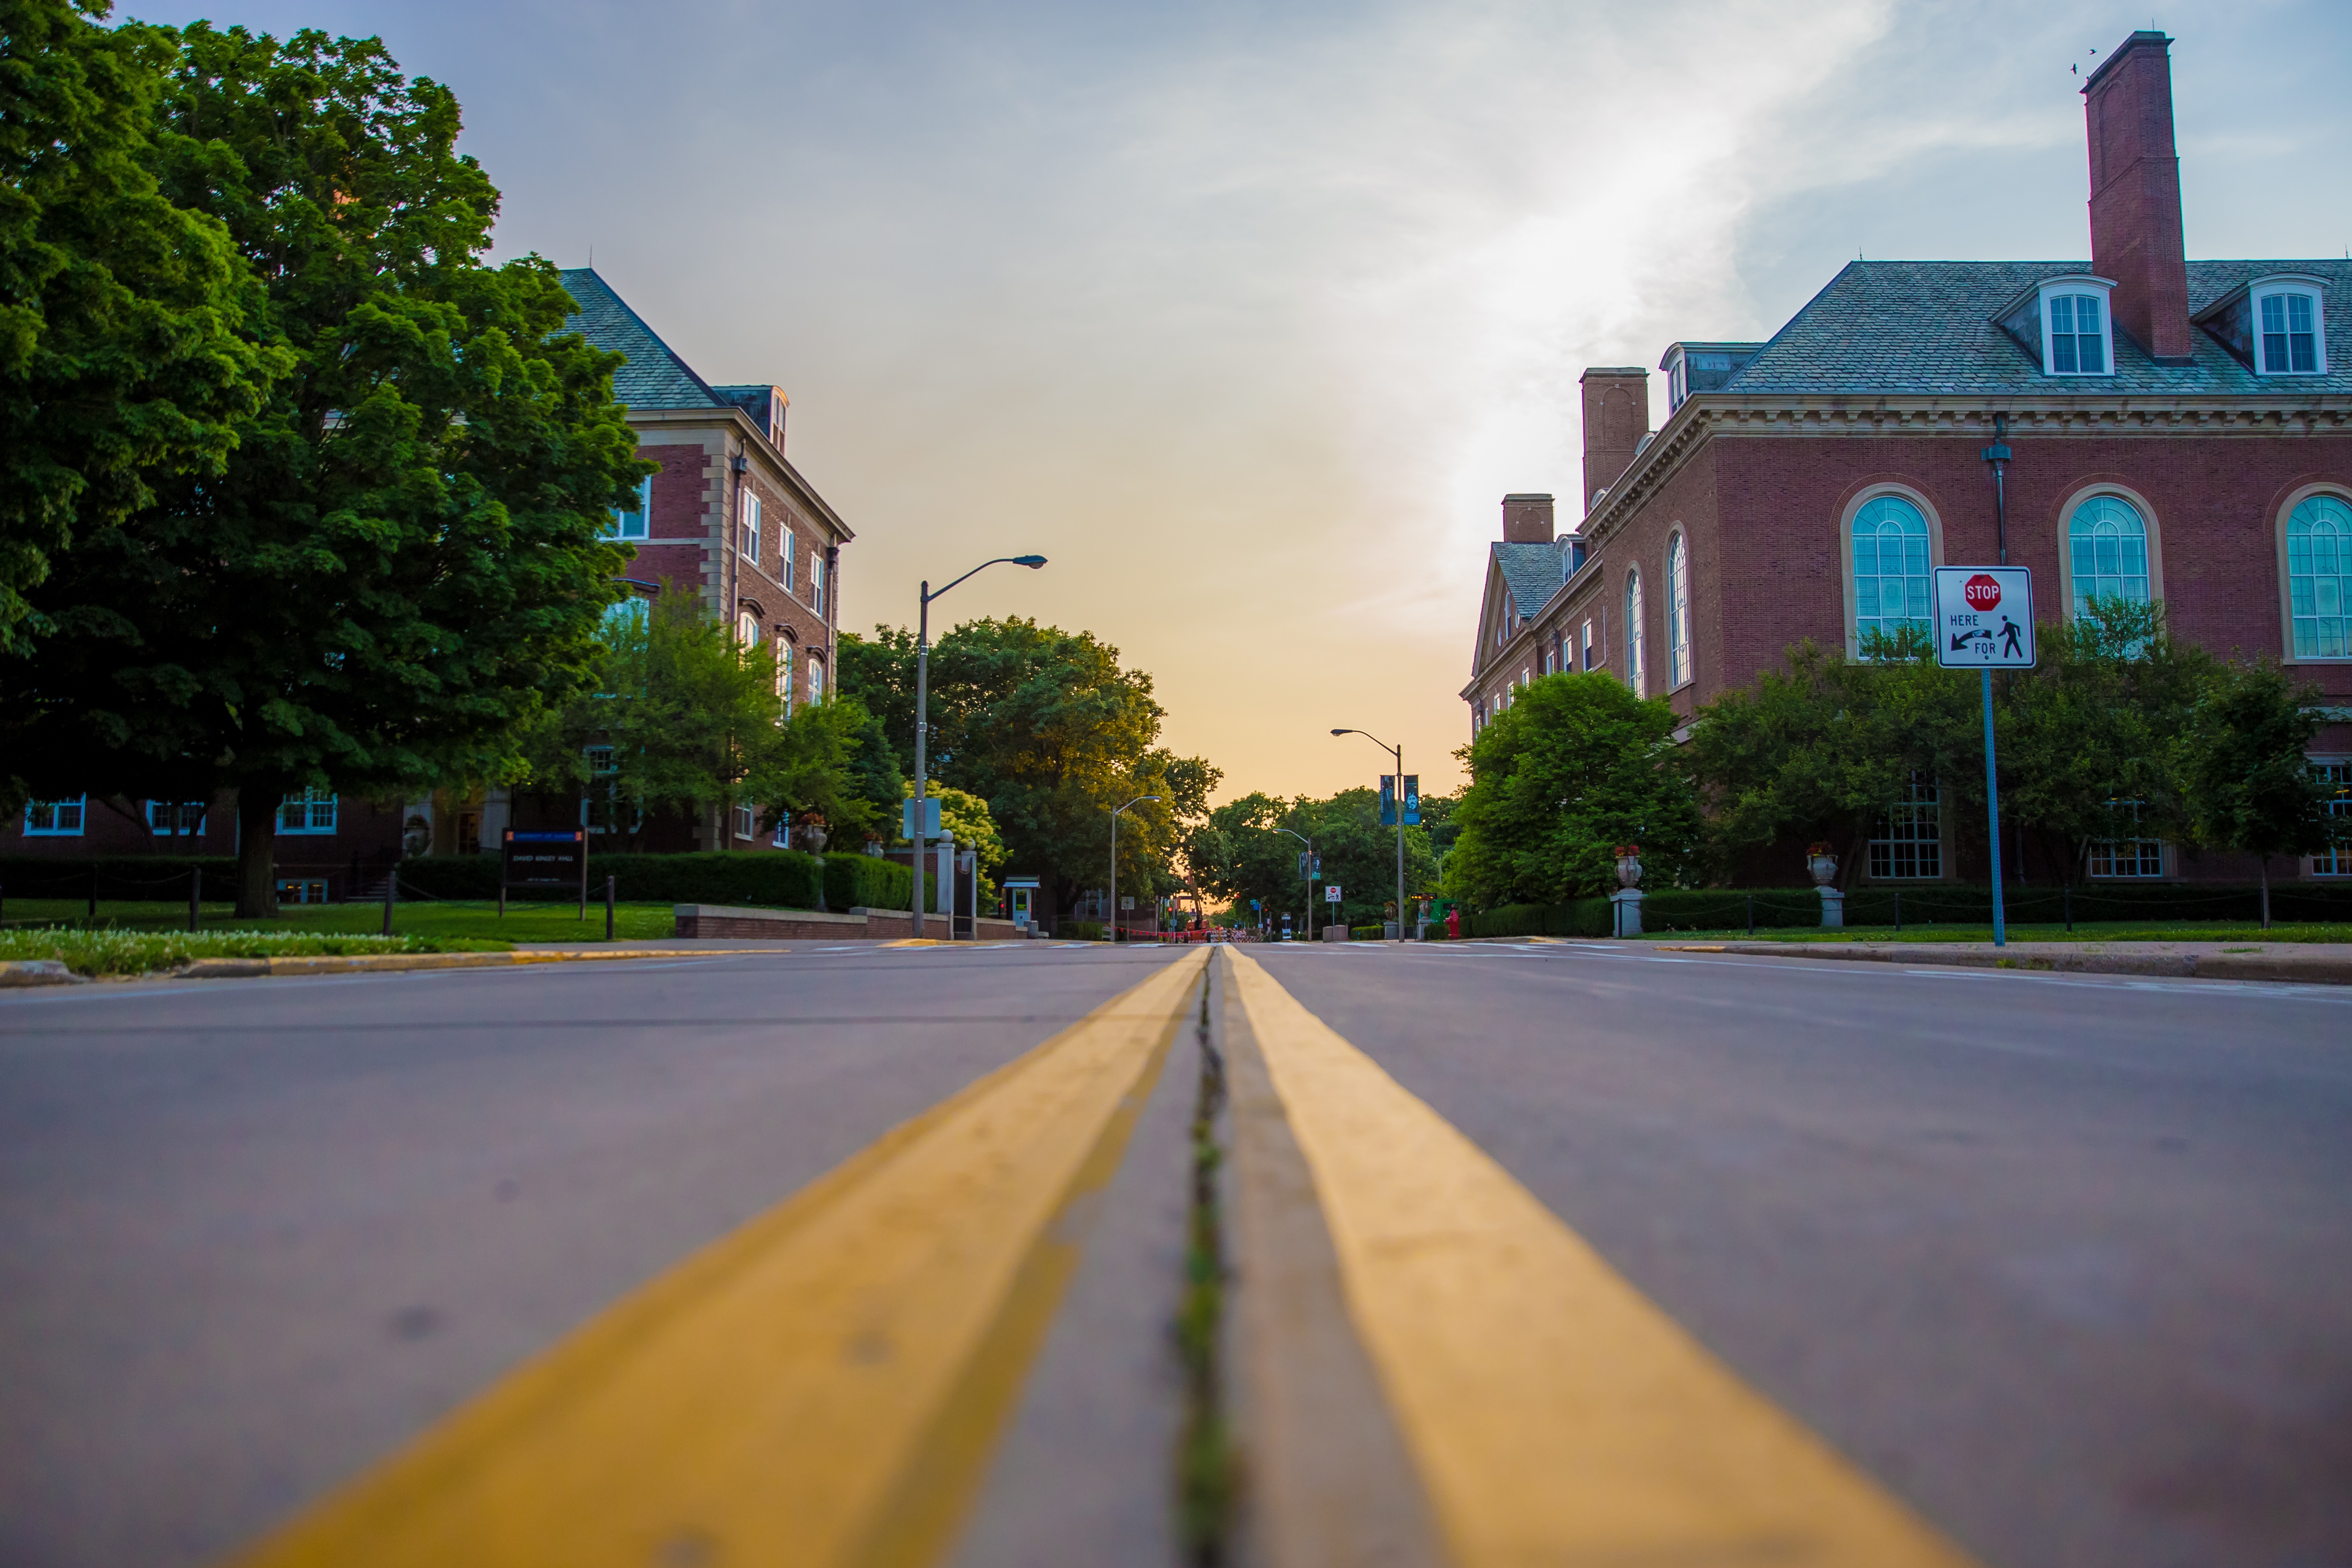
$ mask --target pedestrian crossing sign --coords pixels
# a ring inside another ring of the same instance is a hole
[[[2030,568],[2004,566],[1946,566],[1934,569],[1935,637],[1937,664],[1948,668],[2030,668],[2036,663]]]

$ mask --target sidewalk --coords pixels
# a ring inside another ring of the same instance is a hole
[[[2258,943],[2211,942],[2012,942],[1998,949],[1990,942],[1738,941],[1703,943],[1654,942],[1661,950],[1816,959],[2176,977],[2352,984],[2352,943]]]

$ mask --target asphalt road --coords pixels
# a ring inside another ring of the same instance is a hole
[[[1174,955],[1148,951],[867,949],[842,952],[297,980],[215,981],[0,994],[0,1564],[205,1563],[268,1529],[629,1289],[793,1192],[895,1125],[1049,1037]]]
[[[2126,1567],[2352,1563],[2352,989],[2032,974],[1658,953],[1621,943],[1251,949],[1292,994],[1482,1146],[1713,1351],[1991,1564]]]
[[[2352,1564],[2352,991],[1669,955],[1617,943],[1381,947],[1254,948],[1279,984],[1496,1159],[1711,1350],[1988,1563],[2004,1567]],[[1176,955],[1038,948],[866,950],[500,972],[96,987],[0,997],[0,1564],[202,1563],[272,1526],[613,1300],[793,1192],[901,1121],[1051,1036]],[[1173,1267],[1191,1067],[1176,1061],[1158,1086],[965,1541],[965,1561],[1024,1561],[1048,1548],[1040,1511],[1070,1503],[1076,1455],[1139,1488],[1164,1477],[1167,1384],[1154,1293]],[[1158,1503],[1101,1495],[1089,1505],[1099,1542],[1150,1533]]]

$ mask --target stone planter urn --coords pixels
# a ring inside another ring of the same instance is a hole
[[[1808,868],[1817,887],[1827,888],[1833,882],[1837,872],[1838,860],[1826,845],[1818,844],[1810,847],[1808,858]]]
[[[1632,889],[1638,886],[1643,871],[1637,844],[1616,847],[1616,870],[1622,889]]]

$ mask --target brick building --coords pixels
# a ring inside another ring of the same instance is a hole
[[[1768,342],[1677,342],[1666,348],[1667,417],[1653,431],[1644,368],[1595,367],[1582,376],[1583,492],[1574,530],[1556,533],[1551,496],[1507,496],[1502,540],[1491,545],[1467,702],[1474,732],[1528,680],[1559,669],[1605,669],[1685,714],[1771,667],[1801,637],[1854,651],[1863,628],[1925,619],[1931,566],[2008,561],[2034,569],[2040,616],[2073,615],[2093,595],[2162,602],[2174,633],[2221,655],[2271,656],[2326,695],[2316,759],[2352,770],[2352,261],[2185,259],[2166,36],[2135,32],[2086,83],[2092,254],[2088,260],[1850,263]],[[2252,866],[2151,842],[2111,847],[2094,858],[2098,875],[2250,879]],[[1870,857],[1880,868],[1982,879],[1984,868],[1956,865],[1930,782],[1905,827],[1920,844]],[[2007,445],[2005,529],[1985,447]],[[2305,876],[2352,873],[2348,855],[2304,863]]]
[[[650,599],[665,592],[692,594],[748,640],[777,643],[792,701],[822,700],[833,672],[840,550],[853,534],[784,456],[787,398],[773,385],[714,386],[698,376],[592,268],[561,274],[581,310],[569,323],[597,345],[626,355],[614,386],[638,437],[639,455],[662,466],[642,488],[635,509],[614,516],[613,534],[635,546],[635,558],[621,574],[635,597]],[[380,886],[384,868],[401,854],[493,852],[505,826],[579,826],[587,808],[573,799],[515,801],[497,788],[467,795],[446,790],[400,802],[321,795],[289,796],[280,808],[278,857],[282,898],[294,901],[339,900]],[[19,821],[0,826],[0,853],[55,856],[236,853],[236,815],[226,796],[210,805],[83,799],[30,804]],[[647,824],[643,847],[665,850],[776,847],[748,805],[731,822],[677,820]]]

